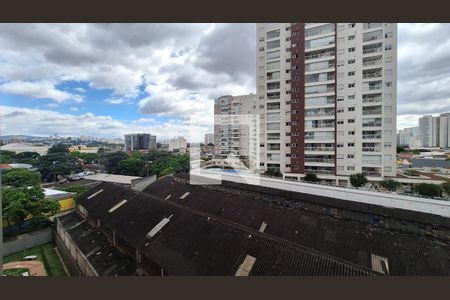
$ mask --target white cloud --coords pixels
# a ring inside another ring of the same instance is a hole
[[[53,83],[43,81],[39,82],[12,81],[0,85],[0,92],[26,96],[37,99],[50,99],[58,103],[69,101],[73,101],[78,103],[83,101],[83,97],[79,95],[73,94],[63,91],[56,89]]]
[[[70,110],[75,112],[79,110],[77,107],[70,107]]]
[[[138,132],[146,132],[157,136],[158,140],[170,138],[181,135],[185,136],[188,140],[198,142],[203,140],[205,133],[209,132],[208,126],[194,125],[190,127],[187,121],[171,120],[164,123],[155,122],[146,126],[137,123],[145,123],[143,119],[126,122],[115,120],[110,116],[104,116],[96,115],[90,112],[79,116],[68,114],[62,114],[54,111],[38,109],[34,109],[5,106],[0,106],[0,118],[2,119],[0,131],[4,134],[46,135],[50,132],[63,136],[77,136],[84,135],[110,137],[123,137],[124,134]]]

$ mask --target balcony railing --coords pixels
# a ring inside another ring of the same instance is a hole
[[[364,30],[368,29],[372,29],[379,28],[383,26],[383,23],[364,23],[363,28]]]
[[[267,106],[267,110],[279,110],[280,108],[280,106]]]
[[[381,152],[381,149],[383,148],[379,147],[362,147],[362,152]]]
[[[335,161],[334,159],[322,158],[305,158],[305,162],[311,162],[328,163],[334,163]]]
[[[366,92],[364,91],[380,90],[382,87],[382,85],[374,85],[372,86],[367,86],[363,87],[363,91]]]
[[[329,116],[333,116],[336,114],[333,112],[321,112],[317,113],[305,113],[305,117],[316,117]]]
[[[327,65],[320,65],[312,67],[311,67],[308,65],[306,65],[305,70],[305,72],[310,72],[323,70],[330,69],[335,67],[334,63],[331,63]]]
[[[363,134],[362,137],[362,139],[381,139],[382,137],[382,135],[380,134]]]
[[[321,78],[307,79],[306,78],[305,83],[313,83],[317,82],[326,81],[335,80],[335,76],[328,76],[325,78]]]
[[[272,96],[267,96],[267,99],[273,100],[274,99],[280,99],[280,95],[270,95]]]
[[[280,79],[280,78],[279,74],[278,76],[267,76],[267,80],[273,80]]]
[[[305,151],[335,151],[335,148],[333,147],[305,147]]]
[[[381,173],[377,171],[362,171],[362,175],[363,174],[366,176],[379,176],[377,177],[381,176]]]
[[[382,60],[378,59],[376,60],[371,60],[363,61],[363,66],[370,66],[377,65],[381,64]]]
[[[334,124],[330,124],[326,123],[328,124],[316,124],[312,126],[307,126],[304,128],[309,129],[324,128],[333,128],[334,126]]]
[[[362,126],[365,127],[381,127],[382,125],[382,123],[380,122],[372,122],[368,123],[363,123]]]
[[[331,57],[335,55],[336,54],[332,51],[329,52],[314,54],[305,55],[305,60],[316,59],[327,57]]]
[[[333,99],[329,99],[331,100],[327,100],[324,102],[305,102],[305,107],[310,106],[326,105],[331,104],[335,104],[335,100]]]
[[[380,94],[379,96],[371,97],[363,97],[362,102],[364,103],[368,103],[381,102],[382,100],[382,98]]]
[[[380,47],[376,48],[373,48],[363,49],[363,54],[370,54],[380,52],[382,52],[382,48]]]
[[[382,77],[382,73],[381,72],[377,72],[375,73],[363,73],[363,79],[377,78]]]
[[[334,171],[330,170],[317,170],[309,169],[305,169],[305,173],[322,174],[334,174]]]
[[[335,88],[333,87],[329,87],[331,88],[327,88],[322,90],[310,91],[306,91],[305,89],[305,94],[315,94],[324,93],[335,92]]]
[[[363,115],[377,115],[382,114],[382,111],[380,110],[363,110]]]
[[[374,36],[376,35],[372,36],[371,36],[363,38],[363,42],[365,42],[377,40],[382,38],[382,35]]]

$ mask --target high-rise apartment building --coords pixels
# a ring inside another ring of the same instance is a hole
[[[261,115],[261,137],[260,160],[262,169],[277,168],[287,177],[296,178],[305,173],[317,173],[319,177],[333,179],[361,172],[369,176],[395,176],[396,145],[397,25],[393,23],[258,23],[257,27],[257,86],[258,108]]]
[[[405,128],[401,130],[399,130],[399,137],[398,144],[402,145],[406,145],[410,147],[415,147],[413,148],[421,147],[422,144],[419,127],[413,127],[409,128]]]
[[[156,136],[153,136],[149,134],[143,133],[139,133],[135,134],[127,134],[124,136],[125,142],[125,147],[126,151],[145,150],[156,150],[157,146],[156,141]]]
[[[259,146],[257,136],[259,133],[257,124],[259,117],[257,114],[257,104],[256,95],[252,94],[248,95],[236,96],[226,95],[215,99],[215,113],[214,136],[214,141],[216,156],[225,159],[231,154],[247,161],[257,161]]]
[[[212,144],[214,144],[214,133],[206,133],[205,136],[205,145]]]
[[[181,136],[169,140],[168,146],[168,150],[172,152],[185,153],[187,152],[187,142],[185,138]]]
[[[424,115],[423,117],[419,118],[419,130],[421,142],[421,146],[426,147],[431,147],[433,144],[433,119],[432,115]]]

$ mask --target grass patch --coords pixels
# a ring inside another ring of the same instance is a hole
[[[15,268],[11,269],[8,269],[4,270],[4,275],[7,276],[22,276],[23,273],[28,272],[28,269],[24,268]]]
[[[23,260],[25,256],[33,255],[37,256],[36,260],[40,261],[43,263],[48,276],[67,276],[63,266],[54,248],[54,243],[48,243],[42,245],[27,249],[7,256],[3,258],[3,263]]]

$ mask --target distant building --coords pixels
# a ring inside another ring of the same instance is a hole
[[[248,158],[254,162],[259,154],[259,144],[255,145],[258,139],[256,131],[250,131],[250,125],[245,122],[246,116],[257,116],[254,118],[259,118],[256,109],[256,95],[251,94],[249,95],[236,96],[226,95],[215,99],[215,113],[214,136],[214,143],[216,151],[216,156],[222,158],[226,158],[231,154],[244,159]],[[242,119],[237,116],[242,115]]]
[[[402,130],[399,131],[399,137],[398,144],[401,145],[408,145],[408,146],[413,148],[417,148],[422,146],[422,144],[420,136],[420,131],[419,127],[413,127],[409,128],[406,128]]]
[[[88,153],[97,153],[99,148],[97,147],[89,147],[85,145],[74,145],[70,147],[69,148],[69,152],[73,152]]]
[[[205,145],[212,144],[214,144],[214,133],[209,133],[205,134]]]
[[[426,147],[431,147],[433,143],[433,133],[432,135],[433,127],[433,117],[430,115],[426,115],[420,118],[419,119],[419,131],[421,142],[421,146]]]
[[[173,152],[186,153],[187,151],[187,142],[185,138],[181,136],[169,140],[168,149],[169,151]]]
[[[421,143],[422,147],[433,147],[450,148],[450,113],[444,113],[439,116],[426,115],[419,119],[419,127]]]
[[[144,150],[156,150],[156,136],[153,136],[149,134],[143,133],[139,133],[135,134],[126,134],[124,140],[125,138],[125,150],[127,151]]]

